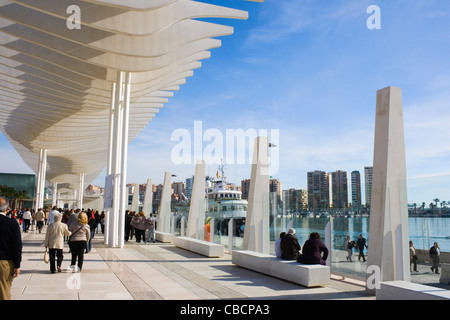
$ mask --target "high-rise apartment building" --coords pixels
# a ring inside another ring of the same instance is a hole
[[[307,184],[308,202],[308,206],[311,210],[318,209],[328,209],[330,206],[330,195],[329,178],[329,174],[324,171],[317,170],[315,171],[307,173]]]
[[[362,201],[361,194],[361,183],[360,172],[355,170],[351,172],[351,182],[352,202],[352,207],[353,209],[357,209],[361,208]]]
[[[370,167],[366,167],[364,168],[365,172],[365,199],[366,207],[369,208],[370,208],[371,204],[372,188],[373,174],[373,168],[372,166]]]
[[[269,182],[269,192],[273,193],[272,192],[277,194],[278,200],[281,200],[282,196],[282,186],[281,181],[280,181],[277,179],[270,179]]]
[[[333,208],[346,208],[348,205],[348,184],[347,173],[346,171],[338,170],[339,171],[332,172],[331,175],[332,202]]]
[[[185,182],[173,182],[171,186],[172,188],[172,196],[177,200],[184,200],[185,198]]]
[[[307,190],[303,189],[298,189],[292,188],[288,190],[283,190],[282,195],[283,202],[285,210],[288,212],[297,212],[297,213],[304,209],[307,209],[308,205],[308,201]]]
[[[185,194],[188,199],[190,199],[192,194],[194,178],[194,176],[190,177],[192,178],[187,178],[185,182]]]
[[[243,179],[245,180],[241,180],[241,185],[242,199],[248,199],[249,190],[250,186],[250,179]]]

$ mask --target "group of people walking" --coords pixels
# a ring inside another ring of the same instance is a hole
[[[55,206],[49,215],[47,231],[45,236],[44,247],[48,249],[50,269],[51,273],[61,272],[61,266],[64,258],[63,253],[65,239],[67,238],[71,256],[71,263],[70,268],[75,272],[81,272],[84,260],[84,254],[90,252],[92,246],[92,242],[97,226],[96,218],[94,212],[90,210],[84,211],[78,209],[70,214],[70,216],[66,217],[67,221],[63,222],[63,215]]]
[[[441,251],[437,242],[434,242],[433,246],[429,249],[429,257],[432,265],[430,269],[433,273],[438,274],[439,274],[439,270],[440,258]],[[409,241],[410,251],[410,271],[418,272],[417,268],[417,264],[418,258],[417,253],[412,241]]]
[[[150,217],[146,217],[144,212],[140,211],[137,215],[134,211],[128,211],[127,209],[125,217],[125,241],[129,241],[131,239],[135,236],[137,244],[141,242],[141,239],[144,243],[151,242],[156,242],[156,229],[157,223],[155,214],[150,214]],[[147,229],[149,231],[146,238],[146,233]]]
[[[45,211],[41,208],[36,211],[34,209],[26,208],[23,210],[13,210],[8,207],[5,213],[5,216],[16,219],[21,227],[23,232],[28,233],[31,226],[31,231],[33,231],[33,226],[36,226],[36,230],[41,234],[43,227],[47,222],[49,211],[47,210]]]
[[[364,251],[365,248],[368,248],[367,241],[361,233],[360,235],[356,242],[352,240],[351,240],[350,236],[347,236],[345,243],[345,248],[347,251],[347,258],[346,256],[347,261],[352,262],[353,249],[355,248],[359,251],[358,260],[360,262],[362,257],[364,263],[366,261]]]

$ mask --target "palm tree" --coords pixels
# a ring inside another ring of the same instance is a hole
[[[436,203],[435,207],[437,207],[439,202],[440,202],[440,199],[436,198],[432,200]]]
[[[24,200],[29,198],[29,193],[28,195],[27,191],[23,190],[16,193],[16,200],[18,200],[18,206],[19,208],[24,206]]]

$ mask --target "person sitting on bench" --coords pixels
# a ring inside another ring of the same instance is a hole
[[[282,253],[281,258],[285,260],[297,260],[301,248],[298,241],[297,237],[295,237],[296,230],[292,228],[290,228],[287,233],[281,240],[281,249]]]
[[[322,241],[318,232],[311,233],[309,239],[305,243],[303,247],[302,253],[299,257],[297,261],[303,264],[317,264],[326,265],[326,260],[328,256],[328,249]]]

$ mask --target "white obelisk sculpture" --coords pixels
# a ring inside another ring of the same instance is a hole
[[[256,137],[254,146],[250,185],[248,199],[248,207],[245,224],[243,244],[243,249],[257,252],[266,253],[270,253],[269,224],[269,146],[268,137]]]
[[[170,233],[171,209],[171,172],[165,172],[163,187],[162,193],[159,206],[158,215],[158,222],[157,227],[158,231],[166,233]]]
[[[189,212],[187,229],[186,233],[187,237],[203,240],[204,236],[205,214],[205,161],[202,160],[197,162],[196,166],[193,186],[190,205]]]
[[[406,171],[404,132],[401,88],[388,87],[377,91],[373,170],[372,197],[370,215],[370,223],[368,241],[368,256],[367,265],[368,269],[366,290],[370,293],[374,294],[377,287],[376,281],[390,281],[397,280],[410,281],[409,242]]]

